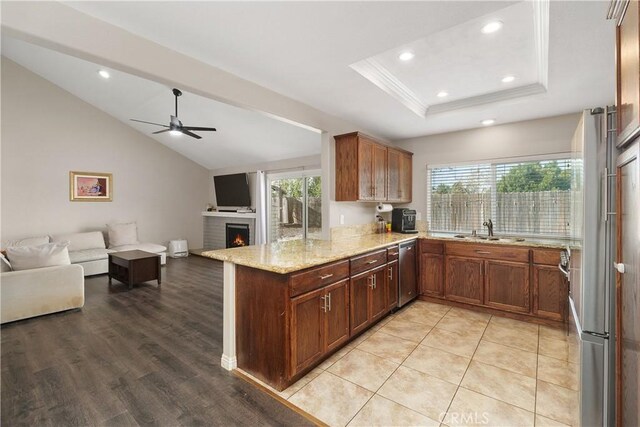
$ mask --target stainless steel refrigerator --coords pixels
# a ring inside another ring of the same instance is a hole
[[[565,254],[568,266],[571,344],[569,354],[579,366],[579,413],[581,426],[599,426],[614,425],[614,361],[615,347],[613,342],[615,279],[613,264],[615,257],[615,170],[616,151],[615,146],[615,107],[607,107],[584,111],[572,142],[572,154],[573,166],[571,216],[570,225],[573,241]]]

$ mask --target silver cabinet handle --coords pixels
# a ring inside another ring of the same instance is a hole
[[[389,280],[393,280],[393,268],[391,265],[389,268],[389,274],[388,276]]]
[[[326,296],[321,296],[320,298],[323,302],[322,306],[321,308],[323,312],[327,312],[327,300]]]
[[[487,251],[475,250],[476,253],[481,254],[491,254],[491,252]]]
[[[377,276],[375,275],[373,275],[373,288],[375,289],[377,286]]]
[[[375,275],[371,275],[370,277],[369,275],[370,282],[369,287],[372,289],[376,288],[375,287]]]
[[[329,278],[333,276],[333,274],[328,274],[324,275],[321,275],[320,278],[322,280],[324,280]]]
[[[328,301],[328,311],[331,311],[331,295],[330,291],[327,295]]]
[[[370,260],[372,261],[368,261],[367,264],[373,264],[379,261],[377,260]]]
[[[399,255],[399,253],[397,252],[389,252],[389,255],[394,256]]]

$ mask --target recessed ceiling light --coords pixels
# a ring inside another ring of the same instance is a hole
[[[182,134],[183,133],[177,130],[171,130],[169,131],[170,135],[171,135],[175,137],[176,136],[181,136]]]
[[[408,61],[414,58],[415,56],[414,52],[406,51],[399,55],[399,59],[403,61]]]
[[[504,83],[509,83],[514,81],[515,79],[516,78],[512,75],[508,75],[504,77],[503,77],[501,81]]]
[[[441,92],[437,93],[437,97],[442,98],[446,97],[448,96],[448,92],[444,91],[439,91]]]
[[[492,21],[483,26],[481,30],[482,33],[487,34],[493,33],[501,29],[503,25],[504,24],[500,21]]]
[[[110,73],[106,70],[99,70],[98,73],[101,77],[105,79],[109,79],[110,77]]]
[[[495,119],[486,119],[481,121],[481,124],[485,126],[489,126],[495,123]]]

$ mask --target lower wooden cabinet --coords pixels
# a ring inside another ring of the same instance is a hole
[[[559,271],[557,266],[533,265],[532,269],[533,285],[533,313],[539,317],[547,318],[553,320],[564,321],[567,317],[568,311],[568,284],[563,274]]]
[[[468,258],[453,256],[445,256],[446,271],[445,288],[445,297],[450,300],[474,304],[481,304],[483,301],[483,267],[484,261],[480,259]]]
[[[530,312],[530,296],[529,271],[529,264],[504,261],[491,261],[485,261],[485,293],[484,304],[495,308],[526,313]]]
[[[318,360],[327,352],[340,345],[349,338],[349,280],[342,281],[291,299],[291,354],[292,376],[303,370]]]
[[[444,256],[439,254],[421,253],[419,266],[420,272],[420,294],[425,295],[439,297],[444,296]]]
[[[387,300],[388,310],[391,310],[397,307],[398,303],[399,282],[398,279],[398,260],[390,262],[387,266]]]
[[[388,268],[384,265],[377,268],[364,272],[352,277],[350,283],[350,301],[351,305],[350,316],[350,326],[351,336],[367,328],[369,324],[385,315],[388,311],[386,273]]]

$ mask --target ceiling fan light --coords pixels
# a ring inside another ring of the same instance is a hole
[[[175,136],[173,137],[181,136],[182,134],[182,132],[178,130],[173,129],[175,130],[169,130],[170,135]]]

